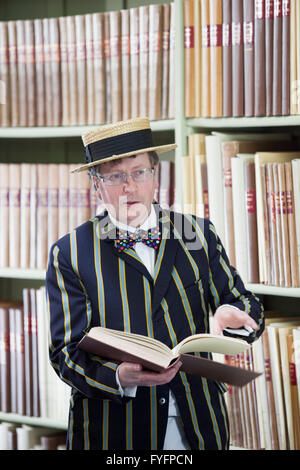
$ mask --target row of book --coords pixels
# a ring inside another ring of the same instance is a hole
[[[39,19],[0,22],[0,82],[4,87],[0,112],[0,126],[58,126],[99,124],[146,116],[153,120],[175,118],[174,101],[174,74],[175,32],[174,3],[161,5],[149,5],[112,12]]]
[[[249,369],[258,371],[263,373],[254,381],[241,389],[230,385],[226,397],[229,413],[231,437],[231,445],[248,449],[287,450],[300,450],[300,321],[296,318],[288,318],[279,312],[266,312],[266,328],[261,338],[253,344],[250,353],[235,357],[225,356],[226,363]]]
[[[299,140],[288,134],[281,133],[239,134],[214,132],[210,134],[193,134],[189,136],[188,155],[181,158],[183,198],[183,211],[211,218],[228,254],[231,264],[236,267],[245,282],[260,283],[285,287],[300,287],[300,159]]]
[[[300,114],[300,95],[299,91],[300,75],[300,3],[296,0],[184,0],[185,50],[185,116],[190,117],[211,117],[272,116]]]
[[[46,303],[45,286],[38,289],[29,288],[23,289],[23,297],[22,302],[0,301],[0,411],[33,417],[39,417],[55,421],[63,424],[67,423],[70,388],[56,374],[49,361],[48,317]]]
[[[0,267],[43,269],[47,268],[49,249],[58,239],[76,227],[101,211],[101,206],[90,180],[86,174],[76,173],[71,175],[70,170],[75,168],[77,164],[62,164],[0,163]],[[170,161],[161,161],[157,173],[157,185],[155,197],[166,208],[173,203],[173,194],[171,189],[174,185],[174,163]]]
[[[67,440],[66,432],[62,432],[41,427],[26,425],[20,425],[4,421],[0,423],[0,450],[66,450],[66,438]]]

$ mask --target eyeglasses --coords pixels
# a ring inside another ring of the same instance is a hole
[[[104,184],[110,186],[118,186],[123,184],[127,181],[129,176],[136,182],[141,183],[146,181],[150,179],[153,175],[155,171],[154,168],[146,168],[140,169],[134,171],[130,173],[116,173],[106,176],[97,175],[98,178],[101,179]]]

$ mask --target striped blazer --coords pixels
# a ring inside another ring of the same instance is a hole
[[[169,389],[175,395],[184,427],[185,434],[191,449],[227,449],[229,441],[229,423],[223,394],[226,388],[223,384],[181,372],[167,385],[148,387],[138,386],[136,398],[121,397],[116,380],[117,362],[92,355],[77,348],[77,343],[91,327],[99,325],[114,329],[128,331],[157,338],[172,348],[190,334],[209,332],[209,308],[214,312],[222,303],[231,304],[249,313],[259,325],[256,336],[261,334],[264,326],[263,309],[257,298],[246,289],[236,270],[230,266],[227,256],[211,221],[164,210],[155,205],[162,234],[162,238],[156,257],[154,278],[152,278],[133,248],[120,252],[114,247],[113,236],[115,230],[106,213],[91,219],[63,237],[51,247],[46,278],[47,301],[50,318],[50,362],[61,378],[71,386],[71,392],[67,445],[67,449],[147,449],[158,450],[163,448],[168,416]]]

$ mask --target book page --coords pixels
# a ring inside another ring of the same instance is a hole
[[[208,352],[224,354],[235,355],[240,353],[250,348],[249,344],[242,340],[227,337],[218,335],[208,334],[198,334],[186,338],[177,345],[172,351],[174,355],[192,352]]]

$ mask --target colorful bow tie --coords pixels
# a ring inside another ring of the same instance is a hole
[[[121,230],[117,230],[117,237],[114,242],[115,246],[121,253],[124,249],[133,247],[137,242],[142,242],[147,246],[155,249],[156,250],[158,249],[161,238],[161,234],[159,228],[160,227],[156,227],[148,230],[148,231],[143,230],[139,230],[136,232],[132,233],[125,231]]]

